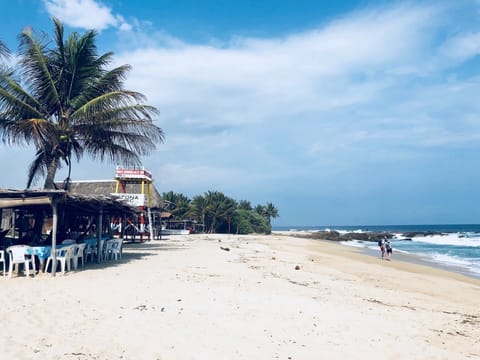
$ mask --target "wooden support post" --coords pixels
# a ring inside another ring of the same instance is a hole
[[[99,263],[101,262],[103,247],[101,242],[102,238],[102,233],[103,233],[102,229],[103,219],[103,207],[100,207],[99,212],[97,224],[97,262]]]
[[[56,249],[57,235],[58,221],[57,204],[55,200],[56,199],[51,199],[51,203],[53,215],[52,226],[52,246],[51,250],[52,262],[52,276],[55,276],[56,274],[57,261],[56,258]]]
[[[149,230],[150,238],[149,240],[152,241],[154,240],[154,236],[153,223],[152,215],[150,207],[147,208]]]

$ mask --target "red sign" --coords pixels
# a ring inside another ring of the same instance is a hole
[[[117,168],[115,173],[115,177],[118,179],[146,179],[151,181],[152,179],[152,175],[148,170],[144,169],[129,169]]]

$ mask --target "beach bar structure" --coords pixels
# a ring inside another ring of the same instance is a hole
[[[56,264],[55,254],[59,238],[67,229],[68,223],[75,217],[87,217],[95,219],[95,227],[97,239],[97,246],[100,247],[100,240],[105,230],[111,230],[104,226],[104,216],[123,216],[127,214],[133,214],[138,210],[114,196],[74,194],[64,190],[22,190],[0,189],[0,208],[2,222],[1,226],[9,240],[9,245],[13,245],[20,240],[29,227],[40,237],[46,223],[50,226],[51,238],[51,252],[54,264]],[[56,266],[52,266],[52,274],[55,275]],[[4,237],[2,245],[6,246]],[[51,222],[45,220],[51,218]],[[99,254],[101,249],[97,248]]]
[[[152,182],[152,177],[148,170],[142,169],[127,169],[117,168],[115,179],[109,180],[90,180],[72,181],[69,183],[68,190],[71,194],[103,196],[112,196],[120,199],[130,206],[135,208],[137,212],[132,217],[114,217],[110,218],[111,226],[118,232],[123,234],[125,238],[130,237],[134,239],[145,233],[148,224],[148,233],[151,239],[155,239],[158,227],[160,229],[160,216],[161,212],[164,207],[164,201]],[[150,214],[147,217],[148,222],[145,221],[145,213]],[[141,223],[143,220],[143,227]]]
[[[138,230],[141,241],[145,230],[145,209],[147,212],[148,220],[149,236],[150,240],[154,240],[153,224],[151,208],[151,190],[153,179],[151,172],[144,168],[138,169],[130,169],[119,167],[117,167],[115,173],[116,186],[115,195],[129,203],[130,205],[138,207],[140,213],[139,226]],[[140,192],[131,190],[132,185],[140,189]]]

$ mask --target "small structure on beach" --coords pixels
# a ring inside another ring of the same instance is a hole
[[[151,190],[153,179],[151,172],[144,168],[138,169],[129,169],[117,167],[115,172],[116,188],[115,195],[129,203],[130,205],[138,207],[140,212],[139,223],[139,227],[134,229],[138,231],[141,241],[145,230],[145,210],[147,211],[150,239],[154,239],[154,229],[151,208]],[[132,192],[131,188],[140,186],[140,192]],[[128,224],[133,226],[135,224]]]
[[[153,178],[150,172],[144,168],[140,169],[127,169],[116,167],[115,180],[95,180],[73,181],[69,182],[68,191],[72,194],[112,196],[120,199],[131,206],[137,209],[137,215],[133,217],[112,217],[110,220],[112,228],[119,232],[121,232],[134,239],[138,237],[142,240],[144,236],[152,239],[156,238],[161,225],[161,215],[164,204],[163,200],[159,193],[153,184]],[[147,222],[145,218],[145,212],[147,215]]]
[[[112,216],[123,216],[136,214],[137,209],[113,196],[99,195],[84,195],[63,190],[22,190],[0,189],[0,205],[1,221],[4,237],[1,241],[0,247],[5,248],[11,245],[24,243],[28,244],[36,242],[51,243],[53,259],[55,264],[55,252],[57,244],[67,238],[79,239],[88,233],[101,239],[104,233],[110,233],[111,229],[104,220]],[[51,271],[55,276],[55,268]]]

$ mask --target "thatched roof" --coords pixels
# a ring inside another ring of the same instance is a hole
[[[74,181],[70,182],[69,187],[69,193],[73,195],[74,194],[89,195],[100,195],[109,196],[111,194],[116,192],[116,180],[98,180],[96,181]],[[163,209],[163,201],[159,193],[152,183],[150,195],[151,197],[150,207],[154,209]],[[128,184],[126,191],[129,193],[141,193],[141,183],[135,183],[133,184]]]
[[[138,210],[113,196],[92,194],[88,195],[71,193],[63,190],[22,190],[0,189],[0,208],[13,208],[33,206],[38,207],[50,207],[54,200],[59,206],[67,210],[86,214],[91,213],[97,213],[101,207],[106,213],[132,213]]]

